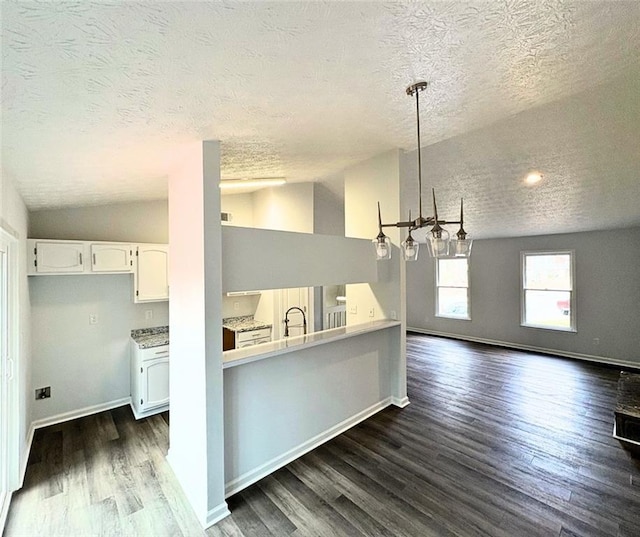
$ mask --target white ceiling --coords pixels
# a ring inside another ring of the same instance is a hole
[[[30,210],[166,198],[166,173],[173,154],[186,144],[205,139],[220,139],[223,147],[223,178],[285,176],[291,181],[311,181],[334,175],[346,166],[391,148],[415,149],[414,102],[403,93],[407,85],[422,78],[432,83],[422,99],[422,138],[431,159],[465,162],[452,172],[442,167],[432,182],[448,196],[447,185],[455,185],[468,199],[469,222],[475,220],[476,236],[499,236],[498,221],[512,212],[518,219],[508,218],[511,235],[568,230],[565,222],[574,222],[573,230],[640,224],[640,1],[504,1],[498,2],[97,2],[2,2],[2,172],[13,179]],[[562,179],[535,194],[512,178],[529,166],[542,167],[547,177]],[[558,224],[540,228],[541,219],[552,220],[544,208],[555,200],[554,213],[563,215]],[[599,146],[597,132],[603,123],[615,141]],[[524,135],[533,123],[537,142]],[[425,174],[438,168],[425,161]],[[453,149],[467,152],[464,160]]]

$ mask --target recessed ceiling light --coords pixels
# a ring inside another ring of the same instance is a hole
[[[525,182],[529,185],[533,185],[539,182],[543,179],[543,175],[539,172],[530,172],[527,176],[525,180]]]
[[[275,186],[280,186],[286,184],[286,179],[274,177],[272,178],[234,179],[226,180],[222,180],[219,185],[221,189],[232,189],[257,188]]]

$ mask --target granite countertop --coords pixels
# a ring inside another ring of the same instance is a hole
[[[141,329],[135,329],[131,331],[131,337],[137,344],[140,349],[150,348],[169,344],[169,326],[161,326],[159,327]]]
[[[272,328],[272,324],[254,319],[254,315],[249,315],[245,316],[224,318],[222,323],[223,327],[236,332],[244,332],[248,331],[268,328]]]

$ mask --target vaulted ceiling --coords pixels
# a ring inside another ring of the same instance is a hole
[[[2,173],[12,177],[30,210],[166,198],[166,175],[173,154],[183,146],[204,139],[222,140],[224,178],[283,176],[294,182],[320,180],[377,153],[395,148],[416,149],[414,103],[403,92],[412,81],[427,80],[431,85],[422,98],[422,141],[440,189],[463,192],[475,214],[476,236],[498,236],[497,215],[512,208],[521,221],[514,233],[531,234],[549,214],[563,215],[557,225],[544,227],[545,233],[640,224],[640,1],[507,1],[495,2],[162,2],[156,1],[2,2]],[[528,168],[538,167],[555,182],[536,193],[518,181]]]

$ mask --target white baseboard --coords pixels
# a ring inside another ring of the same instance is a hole
[[[204,529],[206,529],[212,526],[232,513],[229,510],[226,502],[223,502],[216,507],[208,512],[206,518],[203,525]]]
[[[29,429],[25,443],[24,450],[22,454],[22,460],[20,461],[19,488],[23,487],[29,457],[35,431],[34,423],[32,422]]]
[[[546,354],[598,363],[608,365],[620,366],[640,369],[640,362],[633,362],[602,356],[590,355],[540,347],[484,338],[434,331],[426,329],[413,327],[407,327],[407,332],[412,332],[454,339],[474,342],[515,349]]]
[[[180,466],[177,467],[170,447],[166,459],[184,495],[203,528],[206,529],[212,526],[227,516],[231,514],[228,508],[226,501],[222,502],[214,508],[209,510],[202,518],[201,511],[196,507],[199,502],[195,501],[197,499],[191,495],[193,491],[189,489],[188,483],[185,483],[181,477]]]
[[[167,404],[140,412],[137,411],[134,404],[131,404],[131,401],[129,399],[130,407],[135,419],[138,420],[169,410],[169,404]]]
[[[286,452],[249,471],[225,484],[225,497],[228,497],[242,490],[326,442],[342,433],[394,403],[391,396],[377,403],[315,436]]]
[[[391,399],[391,404],[400,408],[404,408],[410,404],[409,398],[405,396],[405,397],[401,398],[393,397]]]
[[[9,491],[0,498],[0,535],[3,534],[8,514],[10,504],[13,492]]]
[[[67,412],[33,421],[31,425],[33,429],[36,429],[49,426],[94,414],[122,406],[130,404],[130,397],[126,397],[124,398]]]

